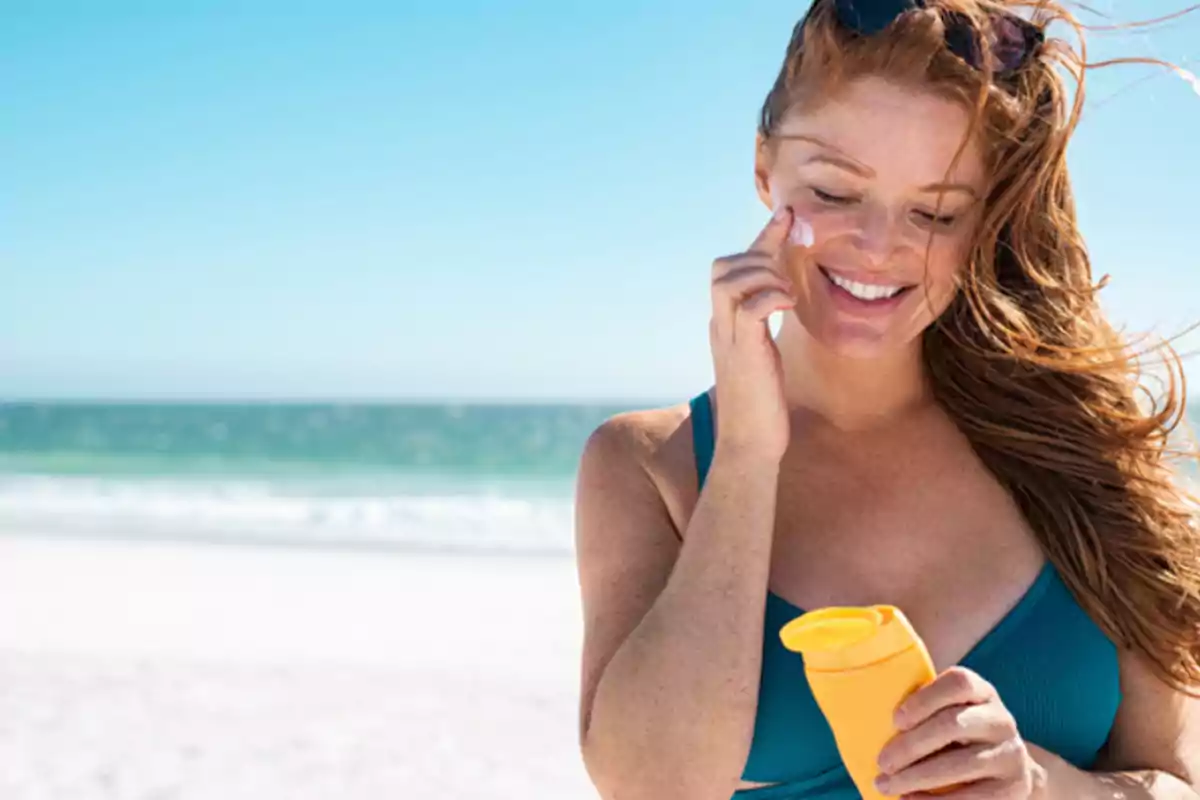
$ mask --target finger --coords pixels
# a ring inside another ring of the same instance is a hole
[[[1010,789],[1014,787],[1012,782],[996,779],[985,779],[967,785],[950,792],[917,792],[906,794],[903,800],[996,800],[1010,795]]]
[[[950,746],[1003,741],[1016,736],[1016,727],[1011,715],[998,702],[985,704],[952,706],[942,709],[914,728],[899,733],[888,742],[878,756],[878,766],[885,773],[896,773]]]
[[[900,705],[894,716],[894,725],[901,730],[910,730],[944,708],[957,705],[972,705],[986,702],[995,696],[995,689],[974,671],[961,667],[952,667],[937,677],[935,681],[913,693]]]
[[[748,248],[748,252],[764,253],[773,257],[779,254],[790,230],[793,219],[793,213],[791,208],[785,205],[776,211]]]
[[[737,311],[737,319],[739,324],[752,324],[756,325],[766,320],[772,313],[792,308],[795,304],[795,299],[787,293],[777,289],[766,289],[751,296],[742,302]]]
[[[758,251],[748,251],[729,255],[717,259],[713,262],[712,277],[715,281],[731,272],[750,267],[761,267],[770,269],[777,274],[783,274],[777,267],[777,260],[772,256],[766,253]]]
[[[791,290],[792,284],[789,279],[768,267],[760,266],[753,266],[732,271],[713,281],[713,289],[724,294],[728,299],[738,300],[758,290],[766,288],[779,288],[785,290]]]
[[[738,314],[739,306],[751,296],[764,291],[774,290],[790,296],[793,288],[788,280],[766,267],[748,267],[741,271],[732,273],[714,283],[713,292],[713,321],[719,330],[724,331],[732,329]]]
[[[1000,744],[977,744],[945,750],[892,775],[881,775],[875,783],[879,791],[888,796],[897,796],[920,792],[928,792],[987,779],[999,779],[1011,773],[1011,743],[1005,742]]]

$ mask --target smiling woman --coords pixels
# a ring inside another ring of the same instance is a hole
[[[925,642],[939,675],[894,710],[895,734],[878,754],[878,789],[887,796],[970,798],[1195,797],[1200,780],[1200,718],[1193,695],[1200,686],[1200,540],[1190,499],[1174,479],[1167,442],[1184,404],[1173,384],[1155,407],[1142,404],[1135,355],[1104,317],[1076,219],[1065,154],[1082,103],[1084,63],[1066,43],[1046,36],[1048,24],[1074,21],[1058,3],[1037,2],[1031,19],[1016,14],[1022,4],[976,0],[818,0],[794,32],[778,77],[764,104],[755,150],[754,187],[774,215],[747,249],[713,262],[710,338],[716,383],[686,404],[613,416],[593,433],[582,457],[577,490],[577,549],[585,619],[580,734],[585,763],[602,796],[614,798],[854,798],[859,795],[805,679],[803,659],[780,645],[780,629],[807,608],[882,605],[899,607]],[[774,339],[765,322],[776,311],[788,311]],[[1067,76],[1080,82],[1074,106],[1068,100]]]
[[[985,169],[979,143],[971,139],[947,180],[946,166],[954,162],[970,124],[970,112],[958,103],[923,92],[905,90],[886,78],[873,76],[854,82],[805,114],[793,114],[759,146],[758,172],[775,203],[784,203],[813,230],[820,248],[792,248],[786,255],[787,273],[795,288],[795,313],[805,330],[826,347],[848,356],[871,357],[912,339],[941,314],[955,294],[960,265],[969,247],[978,207],[973,201],[985,191]]]

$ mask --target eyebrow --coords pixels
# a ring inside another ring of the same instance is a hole
[[[958,183],[939,183],[921,187],[920,192],[942,194],[940,193],[958,192],[968,194],[973,198],[977,198],[977,193],[974,188],[966,184]]]
[[[864,178],[872,178],[876,175],[873,170],[824,140],[806,134],[779,134],[776,139],[803,141],[815,145],[827,151],[810,156],[804,163],[826,163],[843,169]],[[978,196],[974,188],[964,183],[943,183],[929,184],[919,189],[923,193],[938,193],[958,192],[967,194],[974,198]]]

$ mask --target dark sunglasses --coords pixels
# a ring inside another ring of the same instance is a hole
[[[1045,40],[1044,31],[1036,25],[1012,13],[1002,12],[990,17],[990,53],[996,77],[1006,77],[1021,69]],[[836,18],[842,26],[863,36],[874,35],[884,30],[903,14],[911,10],[922,9],[931,6],[930,0],[834,0]],[[941,13],[945,27],[946,47],[957,56],[976,69],[983,70],[985,57],[980,34],[968,16],[942,8]]]

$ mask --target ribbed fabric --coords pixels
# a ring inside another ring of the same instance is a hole
[[[1016,719],[1023,737],[1083,769],[1092,765],[1108,737],[1120,700],[1116,647],[1080,607],[1049,562],[1017,605],[960,662],[992,683]],[[777,632],[803,610],[768,592],[758,708],[752,746],[742,779],[778,785],[736,792],[736,800],[855,800],[859,796],[840,760],[832,734],[809,689],[804,673],[802,657],[783,648]],[[690,401],[698,485],[702,488],[712,460],[714,445],[712,410],[707,392]]]

